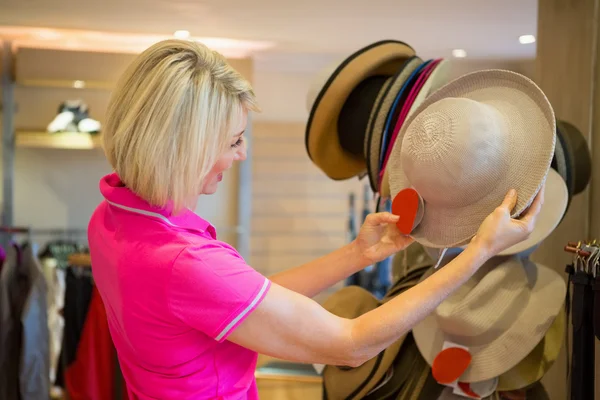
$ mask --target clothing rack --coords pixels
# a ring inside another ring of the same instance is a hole
[[[2,245],[7,245],[10,240],[12,235],[23,234],[29,237],[34,236],[82,236],[87,235],[87,228],[34,228],[26,226],[10,226],[0,225],[0,232],[3,238]]]
[[[90,268],[91,266],[91,258],[90,254],[84,253],[74,253],[68,256],[68,261],[70,265],[79,267]]]
[[[574,254],[572,262],[566,266],[565,271],[568,275],[568,287],[566,307],[568,324],[567,325],[567,348],[569,345],[569,337],[572,337],[572,349],[571,358],[567,363],[569,400],[593,400],[595,396],[595,352],[596,338],[600,339],[600,242],[595,240],[568,242],[564,249],[567,252]]]

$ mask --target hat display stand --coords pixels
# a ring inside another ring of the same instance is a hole
[[[571,383],[572,392],[581,391],[581,379],[594,380],[588,376],[594,368],[592,345],[594,332],[600,332],[589,310],[594,303],[593,281],[600,278],[600,241],[570,242],[564,249],[575,253],[573,265],[566,269],[573,283],[574,301],[565,303],[571,289],[557,272],[532,261],[528,256],[557,228],[569,208],[572,198],[588,186],[591,174],[591,159],[584,136],[572,124],[557,117],[544,93],[533,81],[515,72],[502,70],[475,71],[448,81],[448,61],[441,59],[422,60],[410,45],[393,41],[381,41],[365,47],[322,74],[307,97],[310,113],[305,135],[307,152],[312,162],[332,180],[367,179],[376,198],[377,211],[386,210],[401,215],[401,231],[414,237],[415,243],[392,259],[393,283],[383,298],[372,303],[372,308],[404,292],[449,263],[471,240],[484,218],[500,204],[509,188],[516,188],[518,198],[513,217],[525,212],[539,191],[545,190],[545,200],[530,238],[498,254],[398,343],[389,349],[383,369],[374,368],[375,359],[358,368],[325,367],[324,384],[327,399],[374,398],[513,398],[527,392],[527,398],[547,398],[540,381],[556,360],[564,343],[564,332],[571,326],[574,344],[579,346],[570,368],[586,368],[587,374],[571,369],[571,375],[585,376]],[[346,306],[366,300],[366,294],[345,297]],[[420,261],[410,257],[412,251],[420,254]],[[407,374],[399,374],[409,365],[414,365]]]

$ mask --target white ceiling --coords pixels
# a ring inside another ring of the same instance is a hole
[[[160,34],[169,34],[180,29],[188,30],[195,36],[274,41],[277,45],[270,51],[279,52],[330,54],[345,54],[371,42],[389,38],[401,40],[411,44],[422,57],[450,57],[453,48],[466,49],[469,59],[498,58],[502,59],[531,58],[535,56],[535,44],[522,45],[517,41],[520,35],[537,33],[537,0],[261,0],[23,0],[0,0],[0,25],[20,25],[40,27],[65,28]]]

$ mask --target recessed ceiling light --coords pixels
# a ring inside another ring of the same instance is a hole
[[[452,55],[457,58],[463,58],[467,56],[467,54],[465,50],[463,49],[455,49],[452,51]]]
[[[519,42],[522,44],[530,44],[535,42],[536,40],[535,36],[533,35],[523,35],[519,37]]]
[[[190,32],[185,30],[177,30],[179,31],[175,31],[174,36],[179,39],[186,39],[190,37]]]

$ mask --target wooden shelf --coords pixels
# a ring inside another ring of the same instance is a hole
[[[110,82],[75,80],[30,79],[21,79],[17,78],[16,82],[19,86],[26,87],[53,88],[62,88],[85,89],[108,90],[112,90],[114,86],[114,83]]]
[[[32,148],[70,149],[94,149],[102,147],[101,138],[100,134],[91,134],[75,132],[54,133],[27,131],[17,131],[15,137],[17,147]]]

